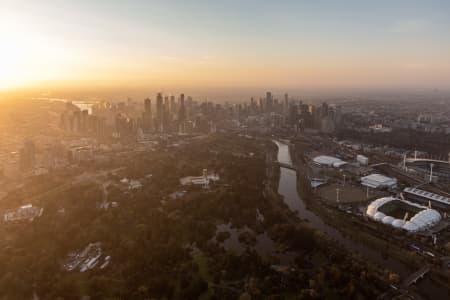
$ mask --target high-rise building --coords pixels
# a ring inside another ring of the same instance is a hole
[[[144,111],[142,115],[142,128],[144,132],[150,132],[152,128],[152,116],[151,103],[151,99],[147,98],[144,101]]]
[[[178,121],[180,122],[184,122],[186,118],[186,112],[184,94],[181,94],[180,96],[179,107]]]
[[[271,93],[272,92],[266,92],[266,98],[265,100],[266,104],[265,106],[266,112],[270,112],[272,111],[273,101],[273,97]]]
[[[289,122],[292,127],[294,127],[297,125],[298,125],[299,118],[298,113],[298,107],[296,104],[292,103],[291,103],[289,111]]]
[[[163,119],[163,97],[161,93],[159,93],[157,94],[156,113],[156,127],[157,131],[163,131],[163,123],[162,125]]]
[[[164,132],[168,132],[170,128],[170,109],[169,98],[167,95],[164,99],[163,112],[163,118],[162,122],[163,130]]]
[[[285,115],[288,115],[289,113],[289,98],[287,93],[285,93],[284,98],[284,103],[283,107],[284,105],[283,110]]]
[[[150,112],[151,114],[151,99],[147,98],[144,101],[144,108],[145,112]]]
[[[177,110],[176,109],[175,96],[171,95],[170,98],[170,113],[171,115],[175,114]]]
[[[324,102],[321,107],[321,113],[322,117],[327,117],[329,113],[329,107],[327,103],[325,102]]]

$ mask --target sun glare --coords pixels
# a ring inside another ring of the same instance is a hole
[[[4,45],[1,49],[0,56],[0,88],[10,88],[15,86],[21,83],[21,80],[24,80],[25,74],[21,74],[23,67],[21,62],[23,59],[23,49],[9,39],[3,38]]]
[[[44,38],[34,31],[32,26],[27,26],[14,19],[8,18],[0,21],[0,89],[7,89],[29,84],[35,81],[47,78],[54,70],[54,66],[48,63],[53,58],[54,52],[48,45]]]

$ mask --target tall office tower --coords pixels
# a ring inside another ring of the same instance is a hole
[[[164,108],[167,110],[169,110],[169,98],[170,97],[166,96],[164,98]]]
[[[151,131],[152,127],[152,121],[151,104],[151,100],[148,98],[147,97],[144,101],[144,111],[142,115],[142,126],[143,131],[147,133]]]
[[[176,109],[175,96],[171,95],[170,98],[170,112],[171,116],[173,116],[176,112],[177,110]],[[172,119],[172,117],[170,118]]]
[[[185,107],[186,114],[186,118],[187,120],[191,120],[193,117],[193,108],[194,110],[193,104],[193,100],[191,96],[188,96],[187,99]]]
[[[144,108],[145,112],[147,112],[151,113],[151,99],[147,98],[144,101]]]
[[[170,125],[170,109],[169,98],[167,95],[164,99],[163,112],[163,120],[162,122],[163,126],[163,130],[164,132],[168,132]]]
[[[265,109],[266,107],[266,112],[270,112],[272,111],[273,101],[273,97],[271,93],[272,92],[266,92],[266,102]]]
[[[289,98],[287,93],[285,93],[284,98],[284,105],[283,110],[285,115],[288,115],[289,113]]]
[[[184,122],[186,119],[186,111],[184,98],[184,94],[181,94],[180,97],[179,106],[178,121],[180,122]]]
[[[327,117],[329,113],[329,107],[327,103],[325,101],[322,105],[321,109],[322,117]]]
[[[163,97],[161,93],[159,93],[157,94],[156,113],[156,130],[158,131],[162,131],[163,112]]]
[[[306,104],[300,103],[300,116],[303,121],[303,126],[306,127],[311,127],[312,125],[312,121],[311,116],[309,110],[309,106]]]

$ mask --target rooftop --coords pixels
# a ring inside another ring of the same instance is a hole
[[[369,204],[366,213],[372,219],[394,227],[403,229],[407,231],[414,232],[420,231],[436,224],[441,220],[441,215],[436,210],[411,202],[392,197],[385,197],[376,200]],[[405,215],[403,218],[398,217],[398,209],[404,209]],[[419,211],[410,217],[412,218],[408,219],[409,213],[413,213],[415,211]],[[396,210],[394,206],[399,206]],[[393,215],[386,215],[388,214],[395,214]],[[383,209],[384,206],[387,209]]]
[[[367,176],[361,178],[361,184],[367,186],[374,188],[385,186],[393,186],[397,184],[397,180],[394,178],[388,177],[380,174],[374,173],[376,174],[371,174]]]
[[[341,160],[341,159],[334,157],[330,156],[322,155],[314,158],[313,161],[318,164],[323,165],[331,166],[335,167],[339,167],[345,164],[346,164],[346,162]]]
[[[431,200],[450,205],[450,198],[433,193],[429,192],[419,189],[410,187],[406,187],[403,191],[412,194]]]

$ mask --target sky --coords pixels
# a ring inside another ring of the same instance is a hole
[[[220,0],[88,1],[42,0],[36,1],[0,0],[0,89],[39,87],[43,88],[100,89],[117,88],[170,90],[186,88],[195,89],[244,89],[248,88],[281,89],[390,88],[413,89],[450,89],[450,1],[424,0],[355,1],[321,0],[310,1]]]

